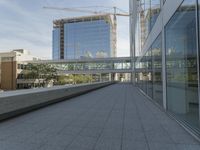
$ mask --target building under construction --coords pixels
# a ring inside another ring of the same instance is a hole
[[[55,20],[53,22],[53,58],[54,60],[63,59],[68,59],[91,58],[98,58],[115,57],[116,55],[116,23],[113,21],[111,16],[106,14],[107,15],[96,15],[80,17],[70,18]]]

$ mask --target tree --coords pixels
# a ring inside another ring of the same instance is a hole
[[[56,84],[59,85],[72,84],[73,84],[73,75],[62,75],[58,76],[58,79]]]
[[[57,80],[57,69],[50,64],[35,64],[29,63],[26,68],[27,69],[23,70],[22,74],[23,74],[25,79],[43,79],[45,83],[47,83],[52,80]]]

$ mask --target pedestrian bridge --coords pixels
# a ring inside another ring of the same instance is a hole
[[[36,64],[46,64],[54,66],[58,71],[59,74],[88,74],[107,73],[131,73],[132,71],[132,62],[131,57],[116,57],[114,58],[91,58],[79,59],[59,60],[47,60],[33,61],[29,61],[29,63]]]
[[[62,102],[34,111],[18,117],[1,122],[0,127],[0,149],[3,150],[200,150],[200,143],[190,135],[174,120],[169,117],[164,111],[159,108],[148,99],[135,87],[131,84],[127,83],[121,84],[114,84]]]

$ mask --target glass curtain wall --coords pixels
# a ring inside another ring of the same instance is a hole
[[[159,0],[151,0],[151,19],[150,17],[151,21],[151,29],[152,29],[159,15],[161,7],[161,1]]]
[[[92,21],[87,21],[70,23],[66,23],[64,26],[65,32],[64,30],[65,44],[64,42],[65,48],[65,59],[70,59],[89,58],[100,58],[113,57],[112,54],[113,48],[112,50],[111,37],[111,27],[109,23],[105,20],[99,20],[95,21],[90,20]]]
[[[136,56],[141,56],[142,52],[141,50],[144,45],[147,38],[157,19],[160,13],[161,6],[160,8],[161,3],[160,0],[139,0],[138,2],[139,7],[138,10],[139,12],[137,16],[137,20],[136,33],[135,37],[136,41]]]
[[[166,26],[165,28],[166,40],[166,62],[167,68],[166,73],[167,81],[167,104],[168,110],[174,114],[179,118],[184,121],[188,122],[192,125],[196,127],[200,127],[199,124],[199,111],[198,88],[198,79],[197,56],[197,40],[196,15],[196,0],[185,0],[182,4],[177,10],[174,15]]]
[[[163,106],[163,95],[162,84],[163,86],[162,81],[162,41],[161,37],[163,36],[159,35],[158,37],[152,45],[152,67],[153,83],[153,98],[156,102],[162,106]]]
[[[148,37],[150,31],[151,25],[151,19],[150,21],[151,15],[150,17],[151,13],[151,8],[150,10],[151,6],[150,3],[151,5],[151,0],[144,0],[144,21],[145,25],[144,25],[145,39]]]
[[[60,59],[60,29],[58,28],[54,28],[53,31],[53,40],[52,38],[53,42],[53,50],[52,57],[55,61],[56,60]]]
[[[140,77],[142,89],[145,93],[147,92],[146,81],[146,71],[147,67],[145,66],[147,65],[146,61],[146,57],[143,57],[141,61],[142,61],[141,64],[141,68]]]
[[[146,71],[146,75],[147,89],[147,95],[152,98],[153,98],[153,93],[151,92],[153,92],[152,77],[152,59],[151,55],[152,57],[152,52],[151,47],[146,53],[146,64],[147,62]]]
[[[162,106],[163,106],[162,87],[162,52],[161,48],[162,46],[161,41],[162,43],[161,36],[160,34],[158,37],[149,49],[141,59],[139,62],[136,62],[136,77],[137,79],[136,80],[138,85],[147,95],[153,99]]]

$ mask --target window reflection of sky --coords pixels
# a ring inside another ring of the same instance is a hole
[[[111,49],[110,28],[110,24],[107,23],[103,20],[100,20],[96,21],[92,21],[65,24],[64,28],[65,30],[64,37],[65,35],[65,58],[71,59],[75,58],[86,57],[109,57],[111,53]]]

